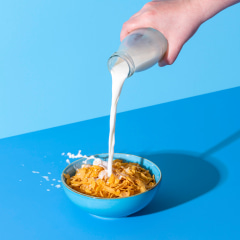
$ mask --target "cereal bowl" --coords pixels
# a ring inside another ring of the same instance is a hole
[[[158,189],[162,176],[160,169],[152,162],[144,158],[138,156],[127,154],[115,153],[113,159],[120,159],[126,162],[130,162],[137,163],[142,167],[146,169],[155,176],[156,185],[152,188],[142,193],[127,197],[115,198],[103,198],[91,196],[76,191],[67,185],[66,180],[64,174],[68,174],[71,176],[75,175],[76,169],[80,168],[86,162],[83,162],[87,159],[83,157],[67,166],[64,170],[61,177],[62,181],[63,188],[65,192],[69,199],[83,210],[87,212],[92,215],[104,218],[116,218],[125,217],[134,213],[140,210],[149,204],[151,200],[152,200]],[[93,156],[96,158],[100,158],[102,160],[107,161],[108,157],[108,154],[98,154]],[[93,163],[93,159],[88,160],[89,165]]]

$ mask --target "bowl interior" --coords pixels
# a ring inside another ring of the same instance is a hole
[[[127,154],[119,153],[115,153],[113,159],[120,159],[126,162],[132,162],[137,163],[142,167],[143,167],[149,171],[151,175],[153,174],[155,175],[156,185],[160,182],[161,178],[161,172],[157,165],[150,161],[144,158],[138,156]],[[81,158],[72,163],[64,169],[63,173],[65,174],[69,174],[71,176],[75,175],[77,169],[82,168],[80,167],[84,164],[92,164],[94,160],[95,159],[90,159],[85,163],[86,158]],[[102,160],[107,161],[108,159],[108,153],[102,153],[104,154],[100,154],[94,155],[95,158],[99,158]],[[62,178],[64,181],[65,183],[65,178],[63,175]]]

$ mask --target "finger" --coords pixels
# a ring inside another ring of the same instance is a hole
[[[162,59],[158,62],[159,67],[163,67],[167,65],[169,65],[168,60],[167,61],[169,54],[169,45],[165,54]]]
[[[120,41],[122,41],[128,34],[128,25],[127,27],[126,23],[124,23],[120,34]]]
[[[161,59],[158,63],[159,67],[163,67],[167,65],[168,65],[168,63],[165,59],[164,57],[163,59]]]
[[[141,28],[147,28],[149,27],[154,28],[154,25],[153,27],[152,22],[142,16],[142,14],[141,14],[137,17],[135,17],[131,19],[124,23],[121,31],[120,38],[121,41],[130,33],[135,30]]]
[[[168,48],[164,56],[158,63],[159,66],[162,67],[164,66],[173,64],[178,56],[180,52],[182,47],[180,44],[178,47],[176,43],[175,45],[173,41],[173,43],[169,42]],[[173,48],[171,47],[174,46]]]
[[[135,30],[139,28],[139,24],[138,21],[132,20],[128,20],[128,21],[124,23],[120,34],[120,39],[121,41],[130,33]]]
[[[138,12],[133,15],[132,15],[130,19],[135,18],[133,17],[138,17],[141,13],[139,10]]]

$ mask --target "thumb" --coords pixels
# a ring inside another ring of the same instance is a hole
[[[121,41],[131,32],[137,28],[136,24],[132,21],[128,20],[130,21],[125,22],[122,27],[122,29],[120,35],[120,39]]]
[[[164,56],[158,63],[159,66],[162,67],[164,66],[173,64],[178,56],[181,50],[182,46],[176,46],[176,44],[172,43],[169,40],[168,47],[168,48]],[[175,47],[172,47],[173,46]]]

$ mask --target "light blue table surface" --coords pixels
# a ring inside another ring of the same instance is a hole
[[[63,169],[67,166],[66,158],[60,154],[69,152],[76,153],[81,149],[83,154],[88,155],[107,152],[107,147],[109,124],[109,117],[104,117],[8,138],[0,140],[1,177],[0,212],[1,219],[0,230],[0,238],[4,240],[23,239],[63,239],[110,239],[190,239],[194,240],[201,239],[240,239],[240,223],[239,219],[240,211],[240,179],[239,175],[240,163],[240,115],[239,111],[240,87],[140,109],[118,114],[116,129],[116,144],[115,151],[138,155],[154,161],[162,171],[163,179],[158,194],[150,204],[143,210],[131,216],[116,220],[102,220],[91,216],[78,209],[65,195],[62,188],[55,187]],[[49,176],[50,181],[46,181],[42,176]]]

